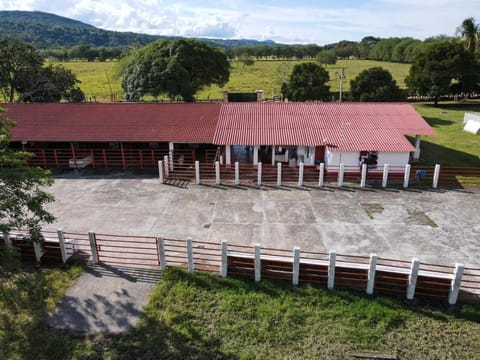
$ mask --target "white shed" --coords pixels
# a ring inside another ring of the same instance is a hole
[[[465,113],[464,118],[464,131],[478,135],[480,134],[480,113]]]

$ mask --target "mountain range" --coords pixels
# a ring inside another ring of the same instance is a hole
[[[125,47],[133,45],[141,46],[160,39],[169,40],[180,38],[176,37],[142,34],[130,32],[121,32],[105,30],[79,21],[49,13],[42,12],[14,11],[0,11],[0,38],[9,38],[26,42],[38,49],[59,48],[67,48],[79,45],[87,45],[93,47]],[[229,48],[240,46],[271,45],[277,44],[270,40],[263,41],[244,39],[235,40],[228,39],[201,38],[201,40],[213,45]]]

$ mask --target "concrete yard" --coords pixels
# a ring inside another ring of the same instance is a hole
[[[120,177],[86,178],[78,177],[58,178],[50,190],[57,200],[48,206],[58,220],[47,228],[63,227],[68,232],[87,232],[91,230],[103,233],[131,235],[160,235],[182,239],[188,237],[199,240],[218,242],[224,239],[231,243],[252,245],[257,242],[265,247],[292,248],[297,245],[303,250],[324,251],[335,249],[337,253],[365,255],[374,252],[381,256],[408,260],[414,256],[419,257],[421,261],[452,265],[456,262],[478,266],[480,262],[480,191],[431,191],[427,190],[371,189],[325,187],[321,188],[273,187],[238,186],[209,186],[188,184],[187,188],[159,184],[157,179],[136,177],[128,178]]]

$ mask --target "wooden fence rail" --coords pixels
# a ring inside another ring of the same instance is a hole
[[[159,267],[164,270],[167,266],[173,266],[187,268],[189,272],[198,271],[217,273],[224,277],[231,275],[245,277],[257,282],[266,279],[288,281],[294,285],[303,284],[314,284],[334,288],[346,288],[364,291],[368,294],[380,293],[385,294],[402,295],[411,301],[416,296],[445,300],[454,305],[458,301],[480,301],[480,268],[466,267],[458,263],[453,266],[420,262],[416,257],[410,261],[378,257],[375,253],[368,256],[345,254],[338,254],[334,251],[326,252],[303,251],[297,247],[291,250],[267,247],[262,248],[258,243],[253,246],[202,241],[188,239],[184,240],[163,237],[120,235],[96,233],[92,231],[86,234],[82,233],[65,232],[61,229],[41,231],[45,241],[32,244],[21,230],[3,235],[5,245],[17,247],[23,257],[43,261],[54,261],[64,263],[70,260],[138,267]]]

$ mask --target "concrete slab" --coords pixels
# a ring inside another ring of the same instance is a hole
[[[269,247],[292,248],[298,244],[302,249],[324,251],[334,248],[339,253],[366,255],[375,251],[379,256],[406,259],[416,256],[424,261],[452,264],[458,260],[468,265],[479,266],[480,240],[480,190],[464,191],[406,191],[399,189],[369,189],[365,191],[355,187],[340,189],[333,187],[318,188],[274,187],[249,187],[189,185],[185,188],[161,185],[155,179],[137,178],[122,179],[117,177],[113,178],[93,179],[80,178],[72,179],[57,179],[51,190],[58,200],[48,207],[57,217],[57,222],[51,227],[64,227],[65,231],[86,232],[90,229],[128,235],[159,235],[183,239],[187,237],[216,242],[226,240],[232,243],[250,245],[256,242]]]
[[[67,290],[66,294],[53,313],[48,315],[47,322],[53,328],[81,334],[115,334],[127,331],[137,323],[141,315],[143,308],[148,302],[150,293],[160,278],[160,271],[156,269],[140,269],[129,267],[122,267],[103,265],[88,266],[85,271],[71,288]]]

